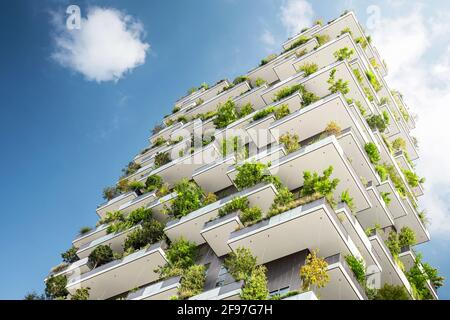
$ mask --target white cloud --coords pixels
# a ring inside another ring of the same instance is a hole
[[[117,81],[138,66],[144,63],[149,45],[142,40],[144,33],[142,24],[131,17],[115,9],[94,7],[88,10],[87,17],[82,19],[80,30],[70,30],[60,27],[64,22],[58,26],[55,38],[56,47],[52,57],[62,65],[82,74],[89,80],[94,80],[98,82],[107,81]]]
[[[302,0],[288,0],[283,3],[280,9],[280,19],[288,34],[290,36],[300,32],[303,27],[309,27],[312,23],[314,13],[313,9],[311,5],[308,1]]]
[[[261,42],[267,47],[265,48],[269,50],[273,49],[276,43],[275,37],[273,35],[269,30],[265,29],[263,33],[260,38]]]
[[[448,130],[450,115],[448,104],[450,100],[450,88],[449,77],[450,65],[449,56],[450,44],[448,38],[444,38],[447,43],[442,46],[443,38],[437,35],[450,32],[450,25],[446,19],[441,19],[450,13],[441,12],[435,16],[430,17],[429,13],[425,14],[421,6],[413,9],[402,8],[402,15],[394,17],[383,17],[379,26],[373,33],[374,42],[389,65],[389,72],[388,81],[391,87],[399,89],[404,95],[406,102],[419,117],[417,128],[413,133],[419,140],[421,157],[417,164],[418,173],[427,178],[426,193],[420,200],[422,206],[427,209],[431,222],[430,229],[438,236],[450,237],[450,160],[450,134]],[[441,59],[435,58],[436,53]]]

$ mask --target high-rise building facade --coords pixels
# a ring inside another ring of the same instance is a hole
[[[164,118],[163,124],[154,128],[147,148],[134,157],[115,186],[104,189],[105,202],[96,209],[100,221],[94,229],[85,228],[73,241],[73,247],[64,254],[65,263],[54,268],[46,280],[48,294],[54,298],[103,299],[277,299],[304,300],[327,299],[373,299],[387,291],[396,292],[399,298],[420,299],[438,299],[435,286],[428,278],[423,289],[411,284],[410,269],[422,268],[412,247],[430,240],[424,213],[419,211],[417,198],[423,195],[422,181],[414,171],[414,162],[419,158],[416,140],[410,134],[415,122],[399,92],[391,90],[385,80],[387,66],[352,12],[348,12],[324,25],[319,22],[285,42],[280,53],[263,59],[259,66],[232,81],[222,80],[211,86],[203,84],[176,102],[172,113]]]

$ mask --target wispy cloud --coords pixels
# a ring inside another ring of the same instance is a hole
[[[399,16],[388,17],[383,15],[379,25],[373,32],[374,42],[389,65],[390,73],[388,80],[392,87],[399,89],[404,95],[407,103],[419,117],[417,128],[413,133],[419,138],[421,155],[417,165],[418,172],[427,178],[426,186],[427,190],[426,195],[420,198],[421,204],[428,212],[431,219],[431,228],[435,235],[450,237],[450,197],[450,148],[450,136],[448,132],[448,119],[450,119],[450,109],[447,104],[450,99],[450,85],[449,81],[450,67],[449,55],[450,45],[450,40],[440,35],[450,33],[450,24],[446,18],[450,16],[450,10],[430,16],[421,5],[411,9],[404,5]],[[395,1],[397,5],[401,6],[403,1]]]
[[[300,32],[303,27],[309,27],[312,23],[314,12],[312,5],[308,1],[302,0],[288,0],[283,3],[280,9],[280,17],[281,21],[289,37],[295,34]]]
[[[266,48],[266,50],[270,51],[274,49],[276,42],[274,35],[268,30],[266,28],[260,37],[261,42],[263,43]]]
[[[143,41],[144,33],[143,25],[132,17],[116,9],[93,7],[88,9],[87,16],[81,20],[81,30],[69,30],[65,28],[65,24],[61,16],[54,15],[52,21],[55,27],[55,34],[54,38],[56,46],[52,55],[53,59],[62,65],[84,75],[87,80],[100,82],[107,81],[118,81],[126,74],[145,62],[146,54],[150,46]]]

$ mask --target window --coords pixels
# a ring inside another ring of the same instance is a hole
[[[289,287],[283,287],[283,288],[276,290],[270,292],[269,295],[270,297],[275,296],[281,296],[290,292]]]

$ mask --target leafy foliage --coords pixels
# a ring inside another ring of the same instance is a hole
[[[204,265],[192,265],[186,269],[181,278],[180,282],[180,286],[178,290],[178,295],[180,299],[187,299],[203,292],[205,281],[205,273],[206,269]]]
[[[349,47],[344,47],[334,52],[334,56],[338,61],[342,61],[350,59],[354,52],[353,50],[348,48]]]
[[[242,211],[248,208],[249,208],[249,202],[247,197],[237,197],[235,198],[234,198],[229,202],[222,208],[219,209],[219,213],[218,213],[220,217],[224,216],[233,212],[235,212],[239,210]]]
[[[170,162],[171,160],[170,156],[168,152],[163,152],[165,153],[157,153],[155,156],[155,158],[154,163],[156,167],[159,167],[164,165]]]
[[[48,299],[57,299],[66,298],[66,297],[69,293],[66,288],[67,282],[67,277],[64,275],[60,275],[56,276],[53,276],[49,278],[46,282],[45,294]]]
[[[141,228],[138,228],[130,233],[125,240],[124,245],[124,251],[137,251],[143,248],[148,245],[158,242],[164,238],[164,229],[165,225],[157,220],[152,219],[143,223]]]
[[[188,181],[187,179],[183,179],[174,187],[174,192],[176,192],[177,196],[175,199],[171,200],[170,214],[177,218],[180,218],[201,207],[202,207],[203,192],[199,186],[196,183]]]
[[[239,118],[239,115],[234,102],[230,99],[230,100],[223,104],[219,104],[217,112],[217,116],[214,120],[214,125],[218,128],[224,128]]]
[[[365,275],[366,271],[365,270],[364,261],[361,259],[359,259],[352,255],[346,255],[345,259],[350,268],[353,272],[356,278],[361,285],[365,285],[366,279]]]
[[[380,115],[373,115],[365,120],[367,121],[367,122],[371,129],[373,130],[377,129],[382,133],[386,130],[387,126],[387,124],[384,118]]]
[[[301,36],[301,37],[292,43],[289,48],[284,51],[289,51],[298,47],[304,44],[310,40],[310,38],[305,36]]]
[[[281,89],[276,93],[275,94],[275,98],[272,100],[275,102],[279,101],[294,94],[295,93],[301,91],[303,87],[303,86],[298,84],[290,87],[286,87]]]
[[[410,228],[405,226],[401,228],[400,233],[398,237],[400,247],[403,248],[401,247],[411,246],[416,244],[416,237],[414,231]]]
[[[341,127],[334,121],[332,121],[328,123],[324,131],[329,134],[332,135],[339,135],[341,132]]]
[[[350,196],[349,191],[350,190],[346,190],[342,192],[341,196],[341,200],[342,202],[347,204],[348,208],[353,212],[355,209],[354,201],[352,197]]]
[[[107,245],[99,245],[89,254],[88,261],[89,266],[93,269],[110,262],[114,260],[113,252],[111,248]]]
[[[313,251],[308,254],[305,265],[302,266],[300,270],[300,276],[302,280],[302,288],[305,292],[311,290],[311,286],[315,286],[319,288],[325,287],[328,282],[329,282],[330,278],[327,271],[328,265],[324,259],[317,257],[317,251]]]
[[[259,266],[254,268],[251,273],[249,277],[245,280],[245,286],[242,288],[241,297],[242,300],[266,300],[269,294],[267,286],[266,269],[264,266]]]
[[[176,241],[174,241],[166,251],[166,256],[171,267],[179,268],[183,269],[187,269],[195,264],[195,260],[197,256],[197,245],[184,239],[185,238],[181,238]]]
[[[398,235],[395,231],[391,231],[388,236],[388,238],[385,242],[392,255],[392,256],[397,257],[401,250],[401,248],[399,240]]]
[[[84,288],[78,288],[72,296],[71,294],[71,300],[88,300],[90,295],[90,292],[89,294],[90,288],[88,287]]]
[[[377,78],[373,72],[368,70],[367,72],[366,70],[366,76],[369,81],[376,92],[378,92],[380,91],[382,87]]]
[[[365,150],[372,164],[377,164],[381,159],[379,151],[377,147],[374,143],[370,142],[365,144]]]
[[[323,175],[319,177],[319,174],[315,172],[312,174],[308,171],[303,172],[304,184],[300,194],[303,196],[308,196],[317,193],[323,196],[327,196],[331,195],[336,188],[340,180],[336,178],[331,181],[330,177],[333,171],[333,167],[331,166],[323,171]]]
[[[250,250],[246,248],[237,248],[236,251],[231,252],[225,260],[224,264],[228,271],[233,277],[236,281],[245,280],[256,267],[257,259],[252,255]]]
[[[261,60],[260,65],[261,66],[268,64],[268,63],[277,58],[277,54],[271,54]]]
[[[398,286],[386,284],[383,287],[378,290],[377,291],[375,295],[374,300],[410,300],[410,298],[406,290],[403,286],[399,285]]]
[[[242,165],[237,167],[236,169],[238,172],[234,181],[236,187],[240,190],[244,189],[249,188],[259,183],[264,182],[273,183],[278,190],[281,184],[279,180],[275,177],[271,176],[267,171],[267,165],[261,163],[255,162],[257,163],[245,163]]]
[[[314,63],[306,63],[299,67],[299,71],[303,72],[305,73],[305,77],[309,76],[309,75],[313,74],[318,71],[318,65]]]
[[[279,141],[284,145],[288,153],[290,153],[294,152],[300,148],[299,137],[297,134],[292,135],[289,133],[288,133],[281,135]]]
[[[389,196],[391,193],[389,192],[381,192],[381,196],[384,201],[387,204],[385,205],[389,205],[390,204],[392,200]]]
[[[158,175],[154,175],[156,174],[152,175],[151,175],[146,179],[145,186],[147,192],[151,192],[160,188],[163,184],[163,179]]]
[[[72,263],[78,261],[79,259],[79,258],[76,253],[78,249],[75,247],[73,246],[65,252],[61,254],[61,256],[64,262],[68,263]]]
[[[345,95],[349,93],[349,82],[347,81],[344,82],[342,78],[337,80],[335,78],[336,73],[336,69],[333,69],[330,73],[329,79],[327,81],[328,85],[329,83],[330,85],[329,89],[331,93],[335,93],[339,92]]]
[[[261,220],[262,216],[262,210],[258,207],[253,207],[249,208],[243,209],[240,215],[240,219],[243,224],[246,225]]]

